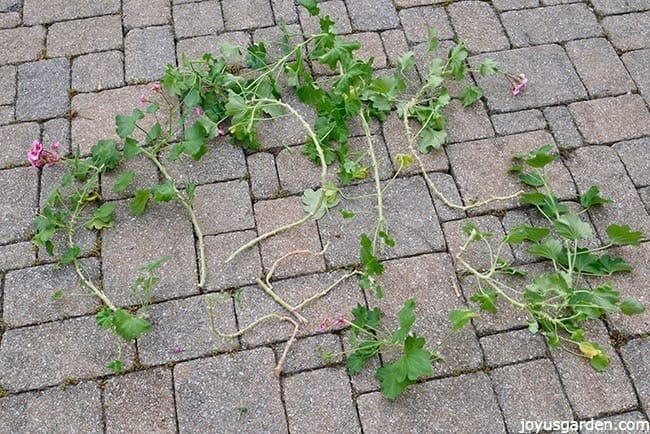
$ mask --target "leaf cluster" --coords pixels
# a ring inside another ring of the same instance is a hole
[[[461,262],[478,280],[479,291],[470,298],[481,310],[496,314],[498,310],[496,303],[499,297],[530,314],[529,330],[534,333],[540,332],[545,335],[551,347],[577,347],[579,354],[588,359],[595,370],[604,370],[608,364],[607,354],[596,344],[585,340],[583,322],[600,318],[611,312],[620,312],[627,315],[639,314],[644,311],[643,305],[633,298],[621,299],[620,292],[609,283],[599,283],[586,278],[600,278],[631,270],[630,264],[620,257],[613,257],[606,253],[610,247],[627,245],[638,246],[643,237],[641,232],[633,231],[626,225],[612,224],[606,228],[607,237],[602,246],[594,248],[585,247],[585,241],[594,236],[589,222],[583,218],[587,210],[611,202],[601,196],[597,186],[593,186],[577,198],[583,210],[574,212],[555,196],[550,185],[546,169],[557,157],[551,153],[552,145],[545,145],[532,152],[513,156],[516,163],[510,171],[519,175],[520,181],[533,189],[521,196],[521,202],[534,207],[546,221],[545,226],[518,225],[510,230],[497,251],[492,256],[490,269],[484,273],[476,270],[459,255]],[[498,256],[504,246],[525,244],[525,251],[534,257],[549,262],[552,270],[536,276],[521,290],[509,286],[497,278],[504,274],[526,276]],[[474,225],[468,225],[465,229],[469,236],[468,242],[486,242],[491,234],[479,231]]]

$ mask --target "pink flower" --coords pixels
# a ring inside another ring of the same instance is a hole
[[[325,318],[321,323],[319,327],[320,331],[326,331],[331,325],[330,320],[329,318]]]
[[[141,94],[139,98],[139,102],[142,104],[145,104],[147,101],[146,96],[143,94]]]
[[[217,128],[218,137],[219,136],[226,136],[228,134],[226,130],[220,125]]]
[[[203,116],[205,113],[201,107],[200,106],[196,106],[198,107],[195,107],[194,112],[197,116]]]
[[[517,95],[521,92],[521,90],[527,86],[528,80],[525,75],[524,73],[518,75],[513,83],[512,94],[516,96]]]
[[[161,87],[160,82],[156,81],[152,84],[151,89],[151,90],[155,92],[159,91]]]
[[[177,344],[177,346],[176,344],[172,350],[172,352],[177,354],[183,352],[183,350],[182,346]]]
[[[335,321],[334,320],[333,327],[336,328],[341,328],[346,326],[347,322],[347,321],[343,315],[339,315]]]
[[[38,168],[42,168],[46,164],[51,166],[60,161],[61,157],[57,151],[60,145],[59,141],[52,143],[49,150],[44,149],[43,144],[37,140],[33,140],[32,149],[28,153],[28,160],[33,167]]]

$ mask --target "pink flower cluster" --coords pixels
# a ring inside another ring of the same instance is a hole
[[[522,89],[526,87],[528,83],[528,78],[522,73],[517,76],[511,78],[513,79],[512,86],[512,94],[516,96],[520,93]]]
[[[346,323],[347,325],[347,320],[345,319],[343,315],[339,315],[334,322],[331,322],[329,318],[325,318],[321,323],[319,327],[321,331],[325,331],[330,328],[334,328],[335,329],[345,327]]]
[[[45,149],[42,143],[37,140],[34,140],[32,148],[28,153],[28,160],[33,167],[40,168],[46,165],[51,166],[60,161],[61,157],[58,151],[60,144],[59,142],[50,143],[50,149]]]

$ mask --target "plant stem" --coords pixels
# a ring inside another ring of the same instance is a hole
[[[384,231],[387,232],[387,223],[384,216],[383,199],[383,192],[381,187],[378,161],[377,161],[372,140],[370,129],[368,123],[366,111],[362,110],[360,114],[361,123],[368,143],[368,154],[371,160],[373,168],[377,202],[376,206],[377,212],[377,221],[373,238],[373,250],[376,250],[376,242],[380,231]]]

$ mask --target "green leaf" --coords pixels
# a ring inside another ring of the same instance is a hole
[[[134,199],[130,203],[130,214],[135,216],[139,216],[143,214],[151,196],[151,192],[148,190],[137,190]]]
[[[183,99],[183,102],[185,106],[191,109],[197,106],[201,103],[201,95],[198,89],[194,88],[191,88],[187,93]]]
[[[591,186],[587,192],[580,197],[580,203],[584,209],[588,209],[596,205],[606,204],[607,203],[611,203],[611,201],[607,199],[602,198],[599,194],[600,192],[598,186]]]
[[[523,193],[520,197],[520,202],[523,204],[528,204],[538,206],[544,204],[547,198],[547,196],[537,191],[529,192]]]
[[[104,166],[102,172],[114,169],[117,165],[120,159],[120,153],[114,140],[100,140],[91,148],[92,160],[94,165],[98,167]]]
[[[308,12],[309,14],[313,16],[317,16],[320,14],[320,10],[317,5],[317,0],[298,0],[298,3],[304,7]]]
[[[138,144],[138,141],[128,136],[125,140],[123,150],[125,160],[130,160],[142,152],[142,150]]]
[[[81,250],[79,246],[74,245],[67,249],[62,256],[60,260],[61,265],[62,264],[68,264],[72,263],[77,259],[80,254]]]
[[[433,27],[429,27],[427,41],[428,41],[427,50],[430,53],[436,51],[439,45],[439,42],[437,38],[437,32],[435,28]]]
[[[590,225],[584,222],[575,214],[567,214],[559,217],[553,222],[554,228],[558,235],[566,239],[575,241],[588,238],[592,235],[592,231]]]
[[[311,189],[306,189],[303,193],[302,200],[304,207],[304,211],[309,214],[313,213],[312,219],[318,220],[323,217],[326,213],[328,209],[328,204],[324,197],[324,193],[322,189],[319,189],[315,191]]]
[[[95,317],[97,325],[104,329],[108,329],[112,328],[113,324],[113,312],[109,307],[105,307],[97,313]]]
[[[151,191],[153,195],[153,199],[157,202],[168,202],[172,200],[176,197],[176,191],[173,182],[168,179],[166,181],[151,188]]]
[[[395,331],[391,337],[391,341],[396,343],[402,341],[407,337],[411,330],[411,328],[414,323],[416,319],[414,312],[416,305],[415,298],[411,298],[404,302],[403,306],[398,313],[399,325],[398,329]]]
[[[364,265],[366,273],[369,275],[381,275],[384,270],[384,266],[379,262],[377,257],[373,253],[373,249],[372,242],[369,237],[365,234],[361,234],[360,239],[360,257],[363,265]]]
[[[405,379],[399,380],[400,376],[397,368],[392,364],[387,364],[377,370],[375,376],[380,382],[380,389],[385,398],[392,400],[396,398],[410,385],[415,383],[415,381]]]
[[[494,291],[485,289],[478,293],[473,294],[470,298],[471,301],[478,303],[482,311],[483,310],[489,312],[496,315],[498,311],[496,305],[497,294]]]
[[[483,89],[477,86],[469,85],[462,90],[459,96],[459,99],[464,107],[467,107],[473,104],[480,99],[483,95]]]
[[[610,275],[617,272],[626,272],[632,270],[632,266],[623,259],[619,257],[613,258],[609,255],[605,254],[598,259],[598,266],[597,273],[603,275]]]
[[[155,102],[153,102],[145,109],[146,113],[151,114],[155,113],[159,110],[160,106],[159,103]]]
[[[266,48],[263,42],[261,42],[254,44],[250,45],[247,49],[247,64],[250,68],[255,69],[259,69],[264,68],[267,64],[267,53]]]
[[[116,374],[120,374],[123,370],[123,364],[121,360],[119,359],[114,359],[109,362],[106,366],[106,367],[110,369]]]
[[[599,372],[603,371],[608,367],[609,361],[607,354],[603,350],[598,344],[589,342],[580,342],[578,345],[580,350],[584,357],[588,358],[593,369]]]
[[[472,237],[474,241],[475,240],[479,240],[491,238],[493,234],[489,232],[482,232],[473,222],[469,222],[463,226],[463,231],[468,237]]]
[[[160,259],[149,262],[137,268],[137,271],[145,271],[150,274],[154,272],[163,265],[170,259],[170,256],[165,256],[161,258]]]
[[[638,231],[634,232],[631,231],[628,225],[616,225],[614,224],[607,227],[606,230],[611,243],[617,245],[629,245],[638,246],[640,242],[644,237],[643,233]]]
[[[136,126],[136,122],[144,117],[142,111],[136,108],[133,111],[131,116],[121,115],[116,115],[116,132],[120,138],[125,139],[134,131]]]
[[[356,215],[354,212],[347,210],[343,209],[339,209],[339,211],[344,219],[348,219],[352,218]]]
[[[114,193],[115,192],[121,192],[127,189],[131,184],[134,180],[135,176],[135,171],[127,171],[123,173],[116,179],[112,189]]]
[[[450,312],[449,317],[453,327],[452,329],[454,332],[459,330],[463,328],[472,318],[479,316],[478,313],[470,309],[458,309]]]
[[[425,339],[417,336],[414,334],[407,337],[404,344],[404,356],[394,364],[402,370],[401,375],[405,375],[410,380],[414,381],[423,376],[433,374],[433,368],[431,362],[431,353],[423,349],[425,343]]]
[[[147,131],[146,138],[146,142],[148,143],[152,143],[160,137],[162,130],[160,123],[156,122],[148,132]]]
[[[434,150],[440,149],[445,142],[447,138],[447,134],[445,130],[438,130],[431,128],[424,128],[420,134],[418,141],[419,148],[422,153],[426,154]]]
[[[237,57],[241,55],[241,51],[239,47],[225,42],[221,42],[218,46],[220,53],[226,58],[232,60],[236,59]]]
[[[480,66],[480,74],[483,76],[489,76],[499,71],[498,66],[495,60],[490,58],[488,58],[483,61]]]
[[[623,314],[628,315],[634,315],[644,313],[645,309],[644,305],[637,300],[632,298],[625,298],[620,304],[620,309]]]
[[[395,246],[395,241],[389,234],[384,231],[378,231],[378,236],[386,246],[391,247],[391,248]]]
[[[509,231],[504,241],[505,243],[514,244],[518,244],[527,241],[538,242],[548,235],[550,231],[546,228],[530,226],[530,225],[521,224],[514,227]]]
[[[399,57],[397,60],[398,72],[403,73],[414,68],[416,64],[414,52],[410,51]]]
[[[132,315],[123,309],[119,308],[114,312],[113,320],[113,324],[115,328],[115,332],[121,337],[127,341],[139,338],[141,334],[147,331],[151,328],[151,324],[143,318],[137,317]]]
[[[561,242],[555,239],[545,239],[542,243],[535,244],[526,249],[526,252],[532,255],[556,261],[559,261],[561,257],[563,252],[563,248]]]
[[[104,204],[95,210],[94,210],[92,218],[87,221],[84,225],[87,229],[92,230],[92,229],[99,230],[112,227],[114,223],[112,215],[115,208],[115,203],[104,203]]]
[[[544,181],[541,175],[535,173],[531,173],[527,172],[528,173],[521,173],[519,176],[520,181],[527,185],[534,187],[541,187],[544,185]]]

